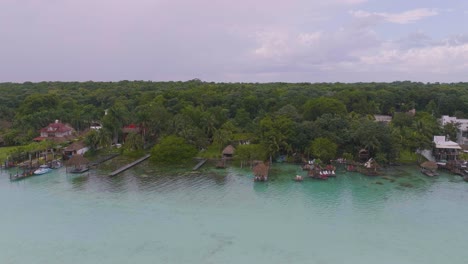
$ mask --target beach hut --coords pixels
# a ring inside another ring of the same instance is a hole
[[[89,161],[81,155],[74,155],[66,162],[67,172],[74,173],[81,173],[85,172],[89,170]]]
[[[268,177],[269,166],[263,162],[258,162],[253,168],[254,180],[257,181],[265,181],[269,178]]]
[[[222,155],[223,159],[231,159],[233,157],[235,150],[235,148],[231,145],[227,145],[229,146],[226,146],[222,152]]]
[[[423,163],[420,166],[423,168],[431,170],[436,170],[438,167],[437,163],[432,161],[427,161]]]

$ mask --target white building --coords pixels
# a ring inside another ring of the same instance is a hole
[[[442,115],[441,122],[442,126],[443,126],[449,123],[455,123],[459,124],[457,136],[457,143],[460,145],[468,146],[468,119],[458,119],[455,117],[451,117],[446,115]]]
[[[462,149],[458,143],[452,141],[446,140],[446,136],[434,136],[434,137],[433,141],[435,145],[434,147],[433,154],[437,162],[444,162],[444,163],[448,161],[458,160],[459,155],[459,151]]]
[[[392,116],[384,115],[374,115],[374,118],[376,122],[380,122],[385,124],[389,124],[392,120]]]

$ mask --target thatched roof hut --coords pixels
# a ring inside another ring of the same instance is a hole
[[[262,177],[264,178],[268,176],[268,167],[265,163],[261,162],[262,163],[259,163],[253,168],[253,172],[255,177]]]
[[[88,165],[89,163],[89,161],[81,155],[73,155],[66,163],[67,166],[75,166],[75,167],[84,165]]]
[[[419,165],[423,168],[431,170],[436,170],[438,167],[437,163],[432,161],[427,161]]]
[[[226,146],[222,152],[223,157],[227,158],[231,158],[233,155],[235,151],[235,148],[231,145],[227,145],[229,146]]]
[[[73,152],[75,152],[82,149],[86,147],[85,143],[82,141],[79,141],[75,142],[65,148],[64,151]]]

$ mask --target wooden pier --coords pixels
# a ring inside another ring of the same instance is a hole
[[[122,167],[110,173],[109,176],[114,176],[142,162],[149,158],[152,155],[148,154],[143,157],[137,160]]]
[[[195,167],[194,166],[192,170],[196,171],[197,170],[206,163],[207,159],[205,159],[201,160]]]

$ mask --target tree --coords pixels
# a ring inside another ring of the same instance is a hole
[[[112,136],[109,131],[108,131],[104,129],[101,129],[97,130],[92,130],[85,136],[84,141],[85,142],[87,146],[89,146],[91,150],[96,150],[100,148],[101,147],[106,147],[111,145],[112,141]]]
[[[140,134],[132,132],[128,134],[125,140],[124,147],[126,150],[133,151],[142,150],[144,146],[144,142],[142,137]]]
[[[246,145],[241,145],[237,146],[234,158],[241,161],[248,161],[250,162],[254,160],[264,160],[267,158],[267,154],[263,146],[259,144],[250,144]]]
[[[231,142],[233,138],[233,133],[235,130],[235,126],[231,123],[233,122],[227,121],[229,122],[224,123],[220,129],[215,130],[214,134],[213,135],[213,143],[218,144],[219,144],[222,149],[226,144],[227,144]]]
[[[195,156],[197,152],[196,148],[192,145],[186,143],[186,142],[183,138],[176,136],[168,136],[163,138],[162,138],[160,142],[153,147],[151,151],[152,155],[151,159],[156,163],[169,164],[174,164],[187,161]]]
[[[115,144],[117,142],[119,135],[123,126],[126,122],[129,114],[128,110],[125,105],[121,102],[118,102],[115,104],[107,110],[107,114],[104,116],[103,121],[103,128],[109,131],[112,135],[112,140]]]
[[[272,156],[282,151],[289,153],[292,149],[290,143],[289,145],[288,139],[292,134],[293,121],[285,116],[281,116],[273,119],[269,116],[267,116],[260,121],[260,133],[261,141],[267,150],[271,163]]]
[[[448,138],[448,140],[455,141],[457,140],[457,135],[459,128],[461,124],[457,122],[448,122],[450,123],[446,123],[443,127],[443,132]]]
[[[325,161],[329,161],[335,158],[336,156],[337,148],[338,148],[337,144],[330,140],[331,139],[325,138],[320,137],[315,139],[311,142],[310,149],[310,150],[314,157]]]
[[[93,151],[98,149],[99,141],[98,137],[98,133],[96,130],[92,130],[86,135],[84,139],[84,143]]]
[[[326,113],[330,114],[343,115],[347,114],[346,106],[340,101],[336,99],[332,98],[320,97],[321,98],[312,99],[306,102],[304,106],[304,118],[307,120],[314,120]]]
[[[391,123],[393,126],[402,128],[405,127],[409,127],[411,126],[414,119],[415,118],[405,113],[395,113],[395,114],[392,119]]]

